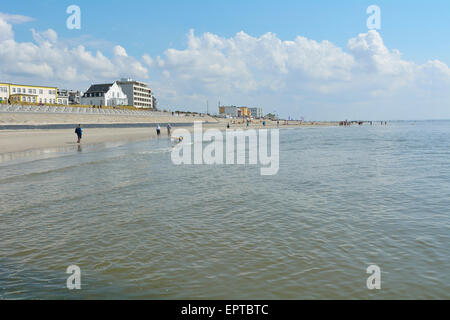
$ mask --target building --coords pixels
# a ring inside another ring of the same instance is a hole
[[[9,84],[4,83],[0,83],[0,103],[7,103],[9,98]]]
[[[152,109],[156,111],[158,110],[158,102],[155,96],[153,94],[152,97]]]
[[[263,110],[264,109],[260,108],[254,107],[256,108],[249,108],[252,118],[257,119],[263,118],[264,114],[263,116]]]
[[[219,106],[219,114],[222,115],[233,117],[238,117],[238,108],[235,106]]]
[[[57,104],[66,105],[70,104],[69,103],[69,91],[64,89],[58,89],[57,92],[58,96],[57,97]]]
[[[0,83],[0,97],[3,103],[5,102],[16,103],[20,104],[21,103],[48,104],[57,104],[57,98],[58,96],[56,87],[39,86],[35,86],[16,84],[4,83]]]
[[[250,117],[251,115],[250,111],[248,107],[240,107],[238,110],[238,116],[241,117]]]
[[[81,103],[81,98],[83,95],[83,93],[79,91],[75,91],[71,90],[69,92],[69,104],[72,105],[80,105]]]
[[[153,109],[153,105],[152,92],[150,88],[148,88],[147,84],[142,82],[129,79],[122,79],[116,83],[122,88],[123,92],[127,95],[129,104],[137,108]]]
[[[127,96],[123,91],[121,87],[116,82],[109,84],[97,84],[93,85],[85,92],[81,98],[81,104],[85,105],[106,106],[115,106],[128,105],[128,100]]]

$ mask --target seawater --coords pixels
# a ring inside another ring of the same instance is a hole
[[[0,163],[0,298],[5,299],[422,299],[450,299],[450,121],[422,121],[418,122],[392,122],[387,126],[317,127],[280,130],[280,170],[276,176],[261,176],[259,165],[172,165],[171,158],[172,143],[167,139],[81,148]],[[368,290],[366,268],[373,263],[381,268],[381,290]],[[81,290],[68,290],[66,268],[75,264],[81,268]]]

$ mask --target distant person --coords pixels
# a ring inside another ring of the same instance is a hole
[[[77,135],[78,139],[77,143],[79,144],[81,143],[82,135],[83,132],[82,131],[81,124],[79,124],[75,130],[75,132]]]
[[[161,128],[159,124],[158,125],[156,129],[157,135],[158,136],[160,136],[161,132]]]
[[[171,131],[172,127],[171,127],[170,123],[167,124],[168,136],[171,136]]]
[[[227,123],[227,129],[230,129],[230,123]]]

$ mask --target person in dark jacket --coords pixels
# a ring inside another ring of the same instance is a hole
[[[79,126],[75,129],[75,133],[77,134],[78,139],[77,143],[79,144],[81,142],[82,136],[82,132],[83,134],[82,130],[81,125],[77,125]]]

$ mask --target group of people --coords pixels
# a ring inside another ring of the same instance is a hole
[[[171,136],[171,132],[172,128],[169,122],[167,125],[168,136],[170,137]],[[156,130],[158,138],[161,134],[161,128],[160,124],[158,124]]]
[[[341,126],[349,126],[353,124],[364,125],[365,122],[363,121],[350,121],[346,120],[339,122],[340,127]],[[381,125],[387,125],[387,121],[381,121]],[[373,125],[373,121],[365,121],[367,122],[371,125]]]

